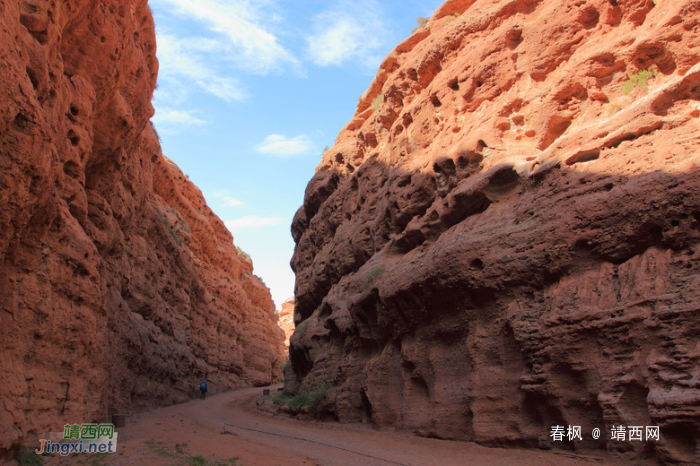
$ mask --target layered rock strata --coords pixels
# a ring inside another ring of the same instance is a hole
[[[0,458],[34,432],[61,431],[63,425],[107,420],[112,413],[130,413],[142,407],[185,401],[194,395],[198,382],[205,377],[214,391],[250,384],[266,384],[279,376],[279,332],[269,291],[254,274],[252,263],[238,253],[226,228],[207,206],[201,193],[161,151],[157,136],[148,119],[154,114],[151,100],[158,69],[153,19],[146,0],[69,0],[60,2],[17,0],[0,3],[0,103],[0,372]]]
[[[430,436],[493,445],[565,449],[634,462],[699,463],[700,410],[700,2],[635,0],[450,0],[385,58],[370,89],[361,97],[356,114],[321,160],[292,226],[296,247],[292,264],[297,274],[295,320],[286,391],[305,391],[328,381],[334,384],[323,408],[343,422],[370,422]],[[615,441],[610,438],[613,426],[660,426],[659,441]],[[582,426],[583,440],[555,442],[550,434],[554,426]],[[590,434],[595,427],[603,431],[596,441]]]

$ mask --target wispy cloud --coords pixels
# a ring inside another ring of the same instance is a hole
[[[205,38],[194,38],[182,39],[172,34],[162,33],[158,35],[158,53],[160,64],[159,78],[161,83],[155,99],[176,103],[182,102],[187,96],[187,84],[192,85],[207,93],[211,94],[228,102],[244,100],[247,96],[242,84],[234,78],[221,76],[219,70],[215,68],[216,61],[207,56],[217,47],[216,42]],[[162,87],[166,88],[165,92],[161,92]]]
[[[239,207],[245,205],[245,204],[242,200],[235,198],[231,196],[227,193],[222,191],[218,191],[211,194],[212,197],[221,201],[225,207]]]
[[[254,215],[226,221],[225,222],[225,226],[233,233],[237,230],[247,228],[257,228],[280,225],[284,223],[284,219],[277,217],[260,217]]]
[[[313,148],[313,144],[306,135],[300,135],[293,138],[288,138],[282,135],[268,135],[265,141],[257,145],[255,148],[257,152],[264,154],[283,157],[303,154],[308,152]]]
[[[297,66],[300,61],[281,45],[277,37],[270,31],[270,27],[280,19],[274,14],[275,4],[268,0],[257,0],[253,3],[249,0],[151,0],[155,2],[167,4],[175,8],[173,12],[184,18],[196,20],[204,24],[207,29],[213,33],[216,40],[211,44],[217,51],[228,52],[220,58],[232,62],[234,66],[250,73],[265,74],[288,65]]]
[[[225,206],[230,207],[239,207],[244,205],[244,202],[238,199],[227,197],[226,196],[223,200]]]
[[[343,0],[315,17],[313,23],[313,34],[307,37],[308,52],[312,61],[319,66],[339,66],[351,60],[359,60],[362,64],[374,67],[381,61],[379,53],[387,38],[387,29],[383,21],[380,6],[376,0],[363,0],[351,2],[347,0]]]
[[[156,125],[177,126],[196,126],[204,124],[206,122],[198,118],[191,113],[183,110],[177,110],[161,107],[157,107],[155,116],[152,119]]]

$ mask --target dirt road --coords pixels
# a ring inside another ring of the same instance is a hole
[[[254,409],[254,400],[261,395],[262,389],[246,389],[212,396],[204,400],[194,400],[185,404],[150,411],[131,417],[126,427],[118,429],[118,452],[110,455],[81,455],[47,458],[46,465],[70,465],[87,464],[97,466],[146,465],[161,466],[185,465],[200,466],[210,465],[267,466],[307,465],[312,466],[457,466],[544,465],[561,466],[602,465],[601,460],[568,454],[540,451],[485,448],[471,443],[453,442],[422,438],[403,433],[379,432],[366,425],[347,425],[301,421],[267,415]]]

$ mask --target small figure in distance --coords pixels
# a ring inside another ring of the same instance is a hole
[[[208,391],[208,387],[206,381],[202,381],[199,387],[201,394],[202,399],[206,399],[205,398]]]

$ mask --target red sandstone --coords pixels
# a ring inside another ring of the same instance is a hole
[[[280,362],[279,335],[269,291],[254,274],[252,263],[239,256],[228,230],[206,205],[201,193],[161,151],[156,134],[148,120],[153,114],[151,100],[158,69],[153,19],[145,0],[0,1],[0,202],[0,461],[28,435],[61,430],[64,424],[107,420],[114,413],[130,413],[146,406],[171,404],[192,398],[200,379],[208,379],[213,392],[277,380]]]
[[[621,461],[698,464],[700,429],[700,119],[700,1],[603,0],[454,0],[446,2],[429,21],[387,56],[351,120],[322,159],[291,228],[297,245],[292,264],[297,274],[295,318],[297,330],[291,339],[290,365],[285,374],[287,391],[304,391],[327,381],[334,384],[322,409],[344,422],[367,421],[428,436],[496,445],[567,449]],[[661,426],[659,442],[614,442],[608,433],[616,426]],[[555,425],[603,429],[600,440],[554,442],[549,434]],[[642,70],[650,74],[638,85],[626,84]]]

